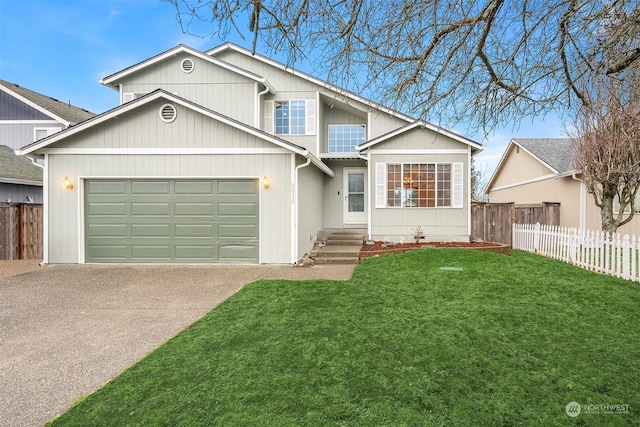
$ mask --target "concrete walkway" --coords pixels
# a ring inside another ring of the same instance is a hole
[[[35,263],[17,266],[3,260],[0,264],[0,426],[41,426],[49,419],[68,410],[75,400],[95,390],[154,349],[158,347],[240,289],[245,284],[263,278],[299,280],[314,279],[347,280],[352,276],[354,265],[299,267],[281,265],[206,266],[188,265],[145,266],[141,265],[59,265],[40,267]]]

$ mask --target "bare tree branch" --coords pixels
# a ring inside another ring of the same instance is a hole
[[[570,116],[590,99],[581,89],[598,76],[625,78],[625,71],[640,61],[640,11],[635,0],[509,0],[481,0],[472,2],[460,0],[392,0],[382,2],[367,0],[164,0],[174,5],[182,31],[193,33],[200,29],[205,35],[225,37],[232,29],[241,35],[252,33],[252,48],[286,55],[288,66],[313,56],[312,68],[329,81],[383,102],[404,112],[451,127],[461,120],[471,129],[490,129],[519,122],[522,118],[554,111]]]

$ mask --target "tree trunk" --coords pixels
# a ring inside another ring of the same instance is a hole
[[[602,203],[601,208],[601,219],[602,231],[612,234],[616,232],[618,228],[618,224],[615,219],[613,213],[613,197],[607,195],[603,195]]]

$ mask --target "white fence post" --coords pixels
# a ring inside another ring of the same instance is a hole
[[[538,253],[539,252],[540,244],[540,223],[536,223],[534,227],[533,244],[533,249],[534,253]]]

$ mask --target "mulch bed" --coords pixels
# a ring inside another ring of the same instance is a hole
[[[374,241],[373,244],[363,244],[361,251],[367,252],[368,251],[378,251],[402,249],[417,249],[425,247],[436,247],[443,248],[441,247],[458,248],[485,248],[498,247],[501,245],[490,242],[436,242],[404,243],[393,243],[378,241]]]

